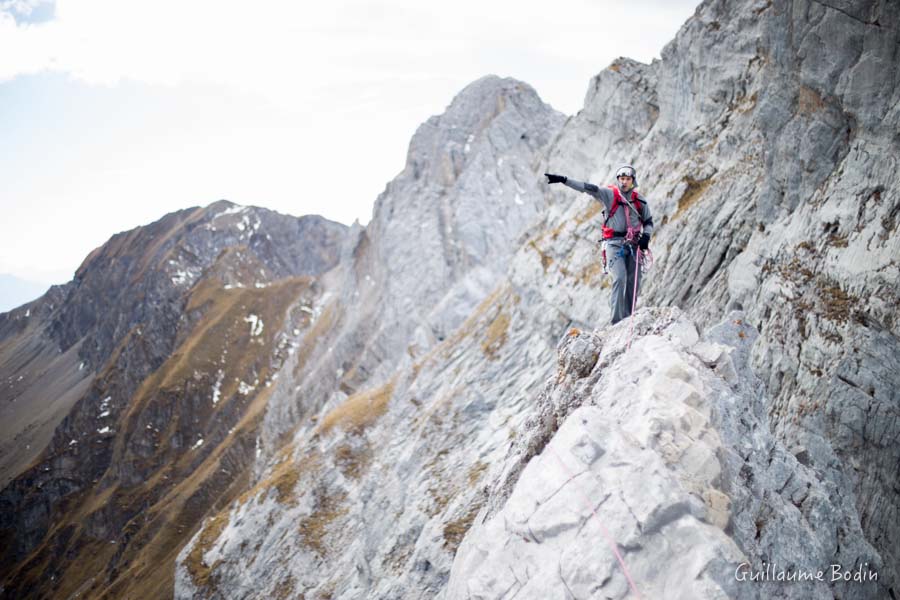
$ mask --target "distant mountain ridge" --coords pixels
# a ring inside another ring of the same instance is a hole
[[[348,228],[316,216],[295,217],[221,201],[204,208],[192,208],[169,214],[153,224],[116,235],[86,258],[70,284],[55,286],[39,300],[0,316],[0,410],[3,489],[0,493],[0,534],[5,596],[87,591],[100,579],[84,580],[86,561],[115,573],[117,565],[128,565],[137,552],[171,554],[195,518],[246,477],[267,384],[290,347],[282,331],[302,330],[311,319],[308,309],[321,291],[315,277],[336,265]],[[171,587],[171,577],[157,575],[174,556],[145,564],[146,575],[102,579],[102,587],[139,582],[143,595],[159,596],[156,586]],[[228,468],[207,470],[200,467],[207,461],[224,461]]]

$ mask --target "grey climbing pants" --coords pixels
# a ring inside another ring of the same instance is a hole
[[[611,323],[614,324],[626,317],[630,316],[632,307],[636,273],[635,272],[637,247],[618,240],[614,240],[607,243],[608,268],[612,276],[612,285],[610,299]],[[638,272],[638,296],[640,291],[641,279]]]

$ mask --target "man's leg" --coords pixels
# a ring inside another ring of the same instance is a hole
[[[630,305],[626,305],[626,290],[628,278],[627,271],[627,256],[621,256],[621,246],[610,244],[608,248],[608,264],[609,270],[612,276],[612,284],[609,303],[611,314],[611,323],[615,324],[623,318],[627,316],[630,309]]]

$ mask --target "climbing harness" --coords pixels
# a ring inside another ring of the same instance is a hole
[[[623,239],[627,242],[634,242],[639,234],[641,229],[640,227],[632,227],[629,208],[635,211],[639,218],[641,213],[640,209],[643,202],[637,192],[633,192],[632,197],[634,204],[624,198],[617,187],[611,185],[607,187],[613,192],[614,198],[609,214],[605,218],[601,230],[602,234],[601,247],[603,274],[605,275],[609,274],[607,258],[607,241],[611,239]],[[626,207],[625,215],[626,221],[626,231],[616,231],[608,226],[609,219],[614,215],[618,208],[623,203]],[[622,256],[621,249],[618,256]],[[643,225],[643,219],[640,224]]]
[[[640,219],[641,210],[641,206],[644,202],[637,192],[633,192],[632,198],[634,202],[634,205],[624,198],[617,187],[612,185],[607,187],[613,192],[614,198],[609,214],[605,217],[604,222],[601,228],[603,240],[623,238],[629,240],[633,238],[635,232],[639,232],[640,228],[636,227],[632,228],[630,224],[630,211],[626,210],[626,231],[616,231],[608,227],[608,223],[615,213],[620,205],[624,204],[636,212]],[[643,226],[643,219],[641,223]]]

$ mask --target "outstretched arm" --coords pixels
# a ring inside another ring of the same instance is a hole
[[[579,181],[560,175],[545,173],[549,184],[558,183],[562,183],[571,188],[581,192],[587,193],[597,198],[600,198],[600,188],[593,184]]]

